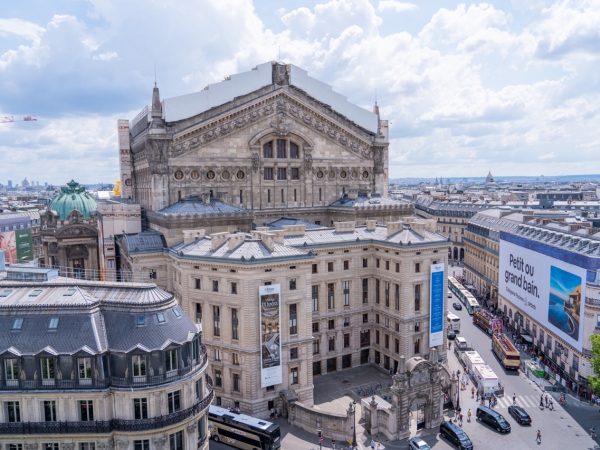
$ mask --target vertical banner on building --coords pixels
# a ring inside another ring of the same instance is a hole
[[[444,279],[445,277],[444,264],[432,264],[430,272],[430,315],[429,338],[429,346],[432,347],[443,345],[444,313]]]
[[[0,232],[0,250],[3,250],[5,258],[5,262],[9,264],[17,263],[17,251],[16,244],[15,231],[7,231],[5,232]]]
[[[27,262],[33,260],[33,250],[32,233],[30,229],[26,229],[24,230],[16,230],[15,233],[16,248],[17,262]]]
[[[264,388],[282,383],[282,368],[281,347],[280,324],[281,306],[280,289],[280,285],[276,285],[259,286],[260,320],[261,320],[260,329],[261,353],[261,387]]]
[[[120,165],[121,193],[121,198],[127,199],[133,197],[132,168],[130,148],[129,121],[121,119],[118,122],[119,161]]]

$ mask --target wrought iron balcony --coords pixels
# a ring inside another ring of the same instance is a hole
[[[112,388],[139,388],[150,387],[172,382],[177,381],[203,368],[207,361],[207,354],[206,349],[202,344],[198,361],[187,366],[173,371],[163,373],[158,375],[119,377],[112,376],[102,379],[87,379],[83,380],[75,379],[54,379],[50,380],[34,379],[36,380],[25,379],[7,380],[3,378],[0,382],[0,391],[33,390],[94,390]]]
[[[134,432],[159,429],[179,423],[198,414],[207,408],[213,400],[214,393],[212,387],[212,380],[206,376],[209,392],[207,396],[190,407],[173,413],[146,419],[136,419],[132,420],[116,419],[107,421],[39,422],[0,423],[0,435],[14,434],[18,435],[39,434],[74,434],[91,433],[106,434],[114,431],[127,432]]]

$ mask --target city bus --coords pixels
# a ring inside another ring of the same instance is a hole
[[[460,332],[460,318],[454,314],[450,312],[448,313],[447,314],[447,329],[452,330],[456,332]]]
[[[272,450],[281,449],[280,426],[268,421],[249,416],[243,414],[235,413],[225,408],[213,405],[209,405],[209,428],[210,438],[217,442],[222,442],[228,445],[239,449],[248,450]]]
[[[462,303],[469,314],[473,315],[475,311],[481,308],[480,304],[474,296],[459,282],[453,277],[448,277],[448,285],[450,290],[454,296],[458,298],[461,303]]]
[[[520,353],[504,333],[494,333],[492,340],[492,350],[505,369],[514,370],[518,370],[520,366]]]

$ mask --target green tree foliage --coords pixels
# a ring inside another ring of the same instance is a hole
[[[591,347],[592,354],[591,363],[595,374],[590,380],[592,388],[596,395],[600,395],[600,334],[593,334],[591,337],[592,349]]]

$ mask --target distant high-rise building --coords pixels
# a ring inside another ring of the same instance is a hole
[[[22,186],[25,188],[30,186],[30,182],[26,179],[28,178],[26,176],[25,178],[22,182]]]
[[[13,186],[13,181],[9,179],[8,182],[8,187],[10,190]]]

